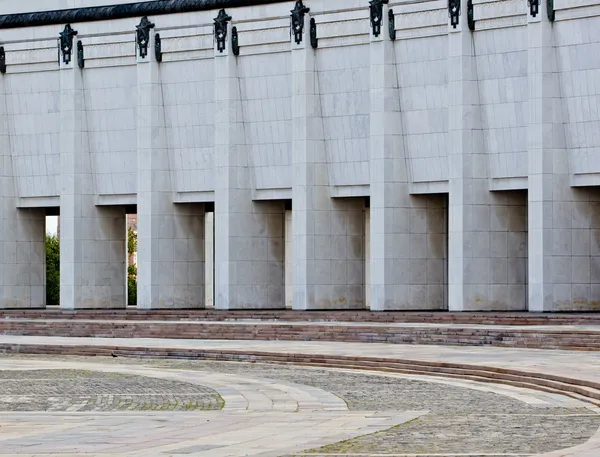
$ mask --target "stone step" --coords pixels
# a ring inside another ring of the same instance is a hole
[[[457,324],[451,326],[379,325],[367,325],[356,323],[311,323],[223,322],[201,321],[197,322],[100,320],[84,320],[6,319],[0,321],[0,334],[11,335],[38,336],[133,338],[263,340],[354,342],[375,342],[395,344],[430,344],[515,347],[524,348],[588,350],[600,351],[600,327],[596,330],[572,327],[559,330],[541,327],[519,328],[484,326],[461,327]]]
[[[6,344],[0,344],[0,353],[11,353],[59,355],[137,357],[162,359],[167,358],[212,360],[263,363],[289,364],[319,367],[329,367],[448,377],[482,382],[495,383],[559,394],[585,401],[600,408],[600,384],[586,380],[543,373],[481,365],[449,363],[442,362],[374,357],[322,355],[295,353],[275,353],[271,352],[200,349],[159,347],[111,346],[90,345],[30,344]]]
[[[519,313],[509,312],[502,313],[494,312],[466,312],[462,313],[440,312],[381,312],[359,311],[297,311],[285,310],[265,311],[253,310],[227,311],[205,310],[139,310],[135,309],[119,310],[88,310],[64,311],[54,308],[43,310],[0,310],[0,319],[27,318],[43,319],[86,320],[106,319],[172,321],[183,321],[188,320],[197,321],[208,320],[212,321],[265,320],[299,322],[357,322],[465,324],[498,325],[600,325],[600,313],[566,313],[540,314],[523,312]]]

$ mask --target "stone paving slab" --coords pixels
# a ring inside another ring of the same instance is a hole
[[[76,345],[81,344],[107,346],[188,348],[213,350],[258,351],[277,353],[302,353],[311,354],[379,357],[472,364],[525,370],[570,377],[577,377],[595,382],[600,380],[600,360],[589,353],[575,353],[567,351],[553,351],[518,349],[449,347],[427,346],[393,346],[377,344],[346,343],[243,341],[162,340],[142,339],[130,340],[122,339],[35,337],[13,337],[1,336],[0,343],[17,344],[47,344]],[[591,440],[576,451],[559,451],[563,454],[552,453],[552,457],[572,457],[580,455],[598,457],[600,449],[600,440]],[[223,456],[217,450],[204,450],[201,455]],[[241,446],[231,452],[244,452]],[[379,451],[376,447],[372,449],[365,449],[365,452]],[[192,445],[211,445],[203,442]],[[332,426],[337,427],[337,423],[334,419]],[[293,455],[289,452],[278,455]],[[363,428],[363,432],[354,436],[365,435]],[[318,451],[318,445],[311,448]],[[323,444],[335,442],[330,440]],[[291,452],[299,453],[298,449]],[[419,413],[420,418],[425,413]],[[370,455],[365,453],[355,455]],[[232,442],[232,446],[239,445]]]
[[[391,345],[379,343],[353,343],[285,341],[249,341],[142,338],[131,339],[123,338],[88,338],[0,335],[0,344],[64,345],[69,346],[87,345],[92,346],[109,346],[211,350],[244,351],[258,351],[276,353],[301,353],[305,354],[368,357],[379,357],[425,361],[471,364],[512,369],[518,369],[538,373],[546,373],[569,377],[576,377],[594,382],[600,382],[600,356],[594,352],[580,352],[553,350],[514,348],[439,346],[429,345]]]
[[[300,450],[308,445],[320,445],[386,429],[419,416],[423,412],[407,412],[394,415],[379,415],[374,412],[343,412],[323,411],[312,413],[295,413],[292,420],[286,419],[287,413],[274,411],[233,413],[219,412],[204,412],[200,414],[160,414],[156,413],[116,415],[72,415],[68,413],[36,416],[19,413],[4,413],[0,422],[0,455],[27,457],[43,455],[74,455],[156,457],[187,455],[200,455],[204,457],[231,457],[250,456],[275,457]],[[5,436],[4,428],[9,430]]]

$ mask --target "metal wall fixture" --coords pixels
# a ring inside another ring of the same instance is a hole
[[[64,29],[59,35],[60,51],[62,55],[62,59],[64,64],[68,65],[71,61],[73,46],[74,37],[78,34],[68,23]]]
[[[231,39],[232,45],[232,51],[234,55],[235,56],[239,56],[240,51],[239,44],[238,31],[236,26],[232,27],[232,35]]]
[[[161,63],[163,58],[162,49],[162,45],[161,38],[159,33],[155,33],[155,42],[154,46],[155,58],[157,62]]]
[[[389,3],[389,0],[370,0],[370,24],[372,28],[372,32],[374,37],[378,37],[381,32],[381,27],[383,20],[383,5]]]
[[[228,22],[232,20],[232,17],[227,14],[224,9],[221,9],[218,14],[216,18],[214,18],[214,35],[217,45],[217,50],[222,54],[226,48],[227,28]]]
[[[85,68],[84,49],[83,44],[81,40],[77,40],[77,57],[78,67],[81,69]]]
[[[547,5],[547,15],[550,22],[554,22],[555,21],[555,17],[554,0],[547,0],[546,7]]]
[[[7,67],[6,66],[6,61],[5,50],[4,46],[1,46],[0,49],[0,73],[5,75]]]
[[[449,15],[452,27],[455,29],[459,23],[459,19],[461,12],[461,5],[460,0],[448,0],[448,7]]]
[[[314,18],[311,18],[310,23],[310,39],[311,45],[313,49],[317,49],[318,48],[317,27],[316,22]]]
[[[468,26],[470,31],[474,31],[475,30],[474,9],[472,0],[467,0],[467,14]]]
[[[391,40],[394,41],[396,40],[395,17],[394,14],[393,9],[389,9],[388,16],[388,23],[389,35]]]
[[[143,59],[146,58],[148,51],[148,47],[150,40],[150,30],[154,28],[155,24],[150,22],[145,15],[141,20],[140,24],[136,28],[136,42],[138,47],[139,57]]]
[[[536,17],[539,12],[539,0],[528,0],[528,5],[530,9],[530,13],[532,17]]]
[[[311,10],[303,4],[302,0],[298,0],[295,5],[295,8],[291,12],[291,33],[293,32],[296,44],[301,44],[303,38],[304,28],[304,21],[305,15]]]

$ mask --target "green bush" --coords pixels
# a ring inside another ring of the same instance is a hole
[[[60,245],[58,236],[52,235],[46,235],[46,304],[51,306],[60,304]]]
[[[128,305],[131,306],[137,306],[137,269],[136,265],[129,265],[127,269],[127,283]],[[128,258],[137,251],[137,234],[130,226],[128,229],[128,240],[127,242]]]
[[[136,306],[137,304],[137,278],[134,276],[128,276],[128,305],[131,306]]]

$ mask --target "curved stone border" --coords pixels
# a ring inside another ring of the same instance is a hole
[[[41,344],[0,344],[0,352],[11,353],[55,355],[105,356],[149,358],[179,358],[270,363],[284,364],[289,363],[300,365],[381,371],[385,372],[452,377],[482,382],[498,383],[565,395],[600,407],[600,383],[550,374],[480,365],[451,363],[378,357],[331,355],[253,351],[223,350],[181,348],[87,345],[83,343],[79,345]]]
[[[56,361],[34,361],[12,360],[10,367],[1,370],[50,370],[63,369],[70,370],[81,369],[93,371],[117,373],[155,378],[189,383],[210,388],[217,392],[223,399],[225,403],[223,410],[228,412],[237,411],[259,412],[272,411],[349,411],[345,401],[331,393],[314,387],[259,378],[249,378],[230,374],[171,369],[167,370],[152,367],[112,365],[99,363]]]

